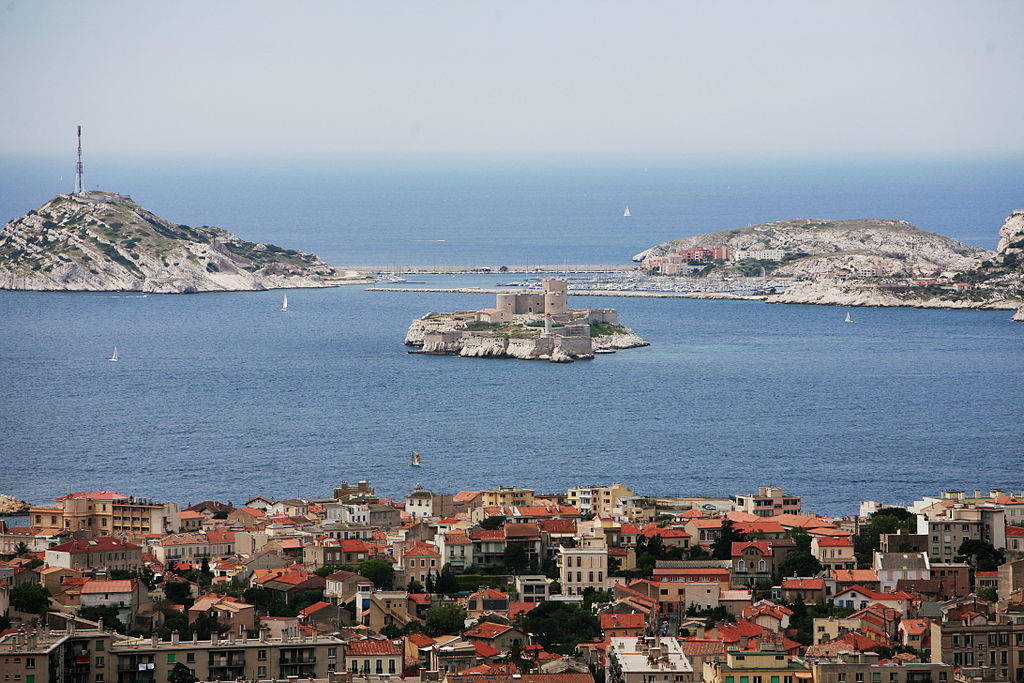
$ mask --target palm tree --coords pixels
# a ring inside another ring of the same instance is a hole
[[[22,541],[17,544],[15,548],[16,556],[20,557],[25,555],[29,553],[30,549],[28,545],[23,541]]]

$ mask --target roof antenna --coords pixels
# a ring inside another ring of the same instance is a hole
[[[75,194],[84,192],[83,175],[82,150],[81,141],[81,125],[77,125],[77,137],[78,141],[77,150],[77,161],[75,167]]]

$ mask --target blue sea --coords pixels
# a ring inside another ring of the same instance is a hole
[[[0,463],[0,490],[37,503],[74,490],[109,489],[187,504],[208,498],[239,502],[253,495],[322,497],[343,480],[368,479],[381,493],[402,496],[417,483],[439,491],[517,484],[554,492],[577,484],[623,482],[646,494],[730,495],[774,483],[804,497],[807,507],[829,514],[853,513],[862,498],[901,504],[950,487],[1024,489],[1024,459],[1018,409],[1024,402],[1024,325],[1009,322],[1009,312],[856,309],[856,324],[844,325],[842,309],[726,301],[577,297],[573,306],[616,306],[622,319],[653,345],[570,365],[409,355],[402,342],[409,321],[427,312],[486,306],[489,295],[374,292],[345,288],[289,291],[289,313],[280,313],[281,292],[172,295],[0,292]],[[130,194],[144,206],[175,222],[223,226],[244,238],[309,250],[338,265],[500,265],[504,263],[626,263],[632,254],[666,239],[784,218],[904,218],[921,227],[992,249],[1004,216],[1023,205],[1024,160],[939,160],[727,162],[670,165],[387,165],[163,164],[96,162],[87,167],[87,186]],[[14,218],[65,189],[67,170],[45,159],[0,164],[0,219]],[[415,276],[429,285],[494,287],[500,276]],[[423,467],[407,466],[412,449],[424,453]],[[116,344],[121,362],[105,361]]]

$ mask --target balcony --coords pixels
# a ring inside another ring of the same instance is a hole
[[[279,662],[281,666],[289,665],[316,664],[316,657],[312,655],[308,655],[304,657],[288,657],[282,656]]]

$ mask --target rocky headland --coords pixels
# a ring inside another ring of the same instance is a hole
[[[324,287],[351,282],[367,282],[361,272],[338,270],[313,255],[268,244],[247,242],[222,229],[174,224],[147,211],[125,195],[94,191],[61,195],[7,224],[0,234],[0,289],[82,291],[137,291],[159,293],[187,293],[217,291],[247,291],[279,288]]]
[[[884,274],[920,275],[972,269],[993,255],[991,251],[968,245],[940,234],[923,231],[907,221],[883,219],[839,220],[796,219],[759,224],[737,229],[710,233],[669,241],[650,248],[633,256],[634,261],[647,263],[693,247],[726,247],[732,255],[752,254],[751,261],[758,261],[756,254],[779,249],[785,254],[778,262],[764,262],[763,266],[779,275],[804,276],[829,272],[848,273],[871,271]]]
[[[650,267],[671,265],[695,247],[718,248],[730,258],[706,264],[708,271],[746,272],[752,267],[763,268],[774,276],[792,278],[790,287],[762,295],[768,303],[782,303],[850,306],[895,306],[923,308],[1016,310],[1013,320],[1024,321],[1024,211],[1015,211],[1003,222],[997,251],[990,251],[922,230],[905,221],[887,220],[820,221],[803,219],[762,224],[736,230],[711,233],[663,243],[632,257]]]
[[[0,516],[11,516],[25,514],[30,508],[30,504],[7,494],[0,494]]]

